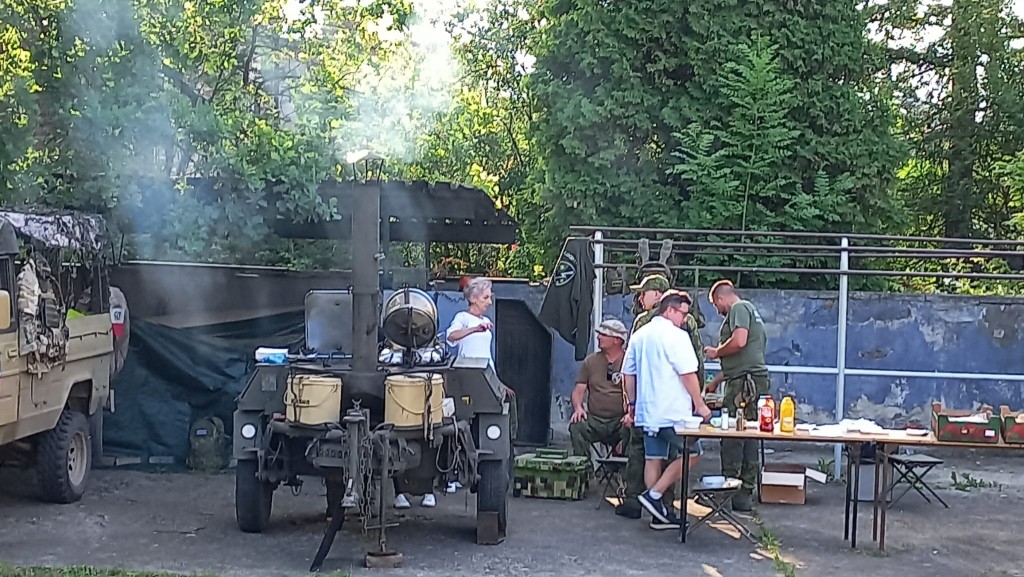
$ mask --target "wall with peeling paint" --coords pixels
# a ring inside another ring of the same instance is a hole
[[[874,293],[851,294],[847,342],[847,367],[863,369],[1018,374],[1024,371],[1024,341],[1019,336],[1024,327],[1024,299],[1016,298],[906,295]],[[914,420],[929,422],[931,401],[939,401],[952,408],[975,408],[983,404],[1024,409],[1024,382],[852,376],[846,376],[845,416],[872,418],[883,424],[901,425]],[[740,292],[757,306],[766,323],[768,339],[767,360],[769,365],[836,367],[837,358],[838,304],[836,292],[748,290]],[[836,383],[833,375],[799,375],[776,373],[772,375],[774,394],[793,394],[798,403],[800,419],[818,423],[834,420]],[[574,360],[568,344],[556,338],[552,372],[553,387],[557,399],[565,399],[572,387]],[[707,300],[705,290],[699,301],[708,325],[700,332],[706,344],[716,344],[721,318]],[[605,298],[605,316],[630,321],[631,297],[613,296]],[[556,429],[566,425],[552,422]]]
[[[863,293],[851,295],[846,363],[850,368],[956,372],[1019,373],[1024,370],[1024,299]],[[303,297],[309,289],[346,286],[346,273],[313,273],[232,267],[141,263],[114,268],[112,280],[127,293],[134,315],[155,320],[168,315],[215,316],[236,310],[250,316],[284,307],[301,308]],[[887,424],[929,419],[928,406],[934,399],[954,408],[1007,404],[1017,410],[1024,410],[1024,384],[1004,381],[963,381],[940,379],[847,376],[844,404],[848,415],[873,418]],[[838,309],[835,293],[796,291],[749,291],[740,291],[758,307],[768,327],[768,364],[835,367]],[[802,420],[825,422],[834,419],[835,376],[773,374],[774,392],[795,394]],[[553,433],[564,433],[570,410],[569,400],[577,365],[570,345],[554,335],[551,376],[552,399],[551,416]],[[544,288],[513,280],[497,280],[494,287],[495,298],[521,300],[536,314],[543,299]],[[465,304],[453,281],[438,297],[439,320],[444,327]],[[605,314],[631,324],[631,297],[615,295],[604,299]],[[720,319],[702,291],[700,304],[709,325],[701,332],[706,343],[716,343]],[[182,274],[202,293],[182,291]]]

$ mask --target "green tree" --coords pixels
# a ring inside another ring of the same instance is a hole
[[[710,228],[715,223],[729,228],[876,232],[898,221],[898,208],[889,199],[888,188],[903,152],[891,134],[892,111],[874,89],[864,17],[853,5],[828,2],[790,4],[762,1],[742,3],[714,0],[685,5],[654,0],[609,3],[583,1],[554,3],[547,14],[550,24],[540,45],[535,91],[542,105],[534,136],[541,161],[550,243],[574,223],[643,226]],[[695,191],[677,167],[676,153],[688,159],[690,174],[704,164],[707,171]],[[727,200],[708,206],[711,188],[728,189]],[[773,55],[749,47],[752,37],[776,47]],[[768,166],[775,167],[769,176],[759,173]],[[773,132],[761,131],[768,122]]]

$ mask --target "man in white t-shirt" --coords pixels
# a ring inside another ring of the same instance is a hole
[[[684,418],[693,416],[694,410],[707,421],[711,411],[703,401],[697,376],[698,361],[688,334],[680,328],[685,324],[692,302],[686,294],[670,291],[661,298],[655,318],[634,333],[628,346],[622,368],[630,415],[638,428],[644,432],[645,467],[644,476],[647,490],[638,496],[639,503],[652,514],[653,520],[650,526],[654,529],[679,529],[679,522],[662,501],[662,494],[682,477],[682,458],[665,467],[671,448],[682,451],[682,439],[675,431],[675,426],[682,424]],[[691,446],[689,458],[691,468],[703,450],[698,440]]]

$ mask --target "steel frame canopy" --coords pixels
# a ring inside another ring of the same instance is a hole
[[[616,252],[635,254],[640,238],[649,238],[653,244],[667,238],[672,240],[672,257],[712,256],[805,259],[838,259],[836,268],[713,266],[687,264],[670,266],[673,271],[691,271],[699,282],[699,272],[775,273],[835,275],[839,277],[838,297],[837,361],[835,366],[796,366],[768,365],[769,372],[779,373],[834,375],[836,379],[835,412],[837,422],[845,417],[845,376],[875,376],[905,378],[938,378],[972,380],[995,380],[1024,382],[1024,375],[959,372],[940,372],[860,369],[847,367],[847,338],[850,276],[998,280],[1024,283],[1024,274],[973,273],[883,270],[851,267],[851,262],[866,259],[886,260],[895,258],[922,259],[968,258],[986,260],[997,258],[1006,259],[1018,271],[1024,263],[1024,245],[1022,241],[878,235],[798,232],[770,232],[612,227],[573,226],[569,229],[588,238],[593,248],[595,272],[592,319],[595,327],[603,320],[604,269],[636,269],[640,265],[608,263],[606,257]],[[923,248],[886,245],[891,243],[940,245],[945,248]],[[834,459],[837,475],[841,456],[841,446],[836,444]],[[706,368],[720,370],[720,362],[707,361]]]
[[[384,241],[431,243],[435,242],[452,243],[511,244],[517,242],[519,224],[503,209],[498,208],[486,193],[478,188],[448,183],[432,183],[425,181],[385,181],[380,183],[380,213],[387,226],[383,227]],[[279,217],[274,224],[275,235],[285,238],[320,239],[351,239],[352,215],[350,208],[359,189],[345,182],[324,182],[319,188],[319,194],[326,200],[336,199],[341,219],[324,222],[295,222]]]

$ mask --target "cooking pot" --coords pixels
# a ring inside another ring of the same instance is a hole
[[[418,349],[433,343],[438,334],[438,312],[433,299],[425,291],[415,288],[403,288],[396,291],[387,298],[382,309],[382,326],[385,337],[398,346],[411,349]]]

